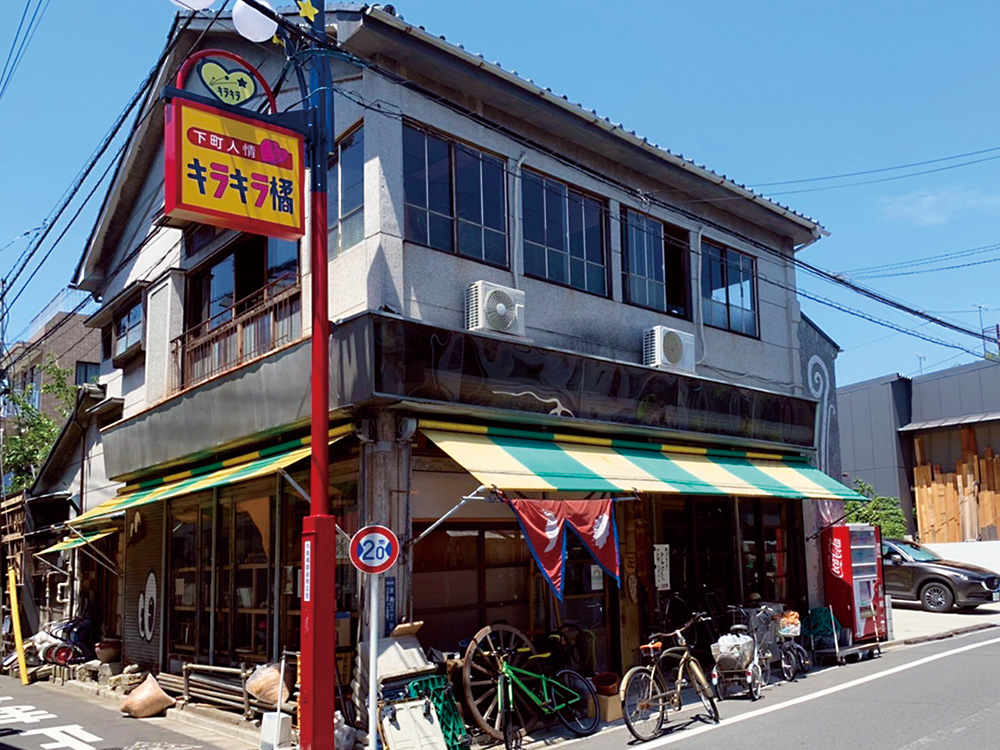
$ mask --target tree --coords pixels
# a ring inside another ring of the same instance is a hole
[[[872,485],[859,478],[854,478],[857,491],[869,499],[865,501],[849,500],[845,502],[845,516],[851,523],[865,523],[880,527],[882,538],[900,538],[908,533],[907,521],[897,498],[877,495]]]
[[[3,445],[2,456],[4,477],[10,477],[7,492],[13,493],[25,489],[31,485],[60,432],[61,423],[44,414],[32,404],[32,387],[23,392],[11,391],[6,397],[8,405],[3,425]],[[70,370],[59,366],[51,354],[42,368],[43,378],[41,393],[54,395],[56,399],[56,410],[65,420],[70,414],[76,402],[76,388],[68,382]]]

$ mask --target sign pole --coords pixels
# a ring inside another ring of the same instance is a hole
[[[29,680],[27,672],[24,648],[20,623],[19,605],[16,586],[17,585],[15,569],[11,566],[8,570],[8,589],[11,609],[12,627],[14,633],[20,679],[22,685],[29,685]]]
[[[379,573],[369,574],[369,652],[368,711],[368,750],[375,750],[378,727],[377,706],[378,685],[377,676],[378,641],[378,601]]]
[[[311,339],[311,436],[310,515],[303,520],[303,574],[305,578],[306,544],[311,546],[311,589],[309,601],[302,600],[301,637],[300,747],[304,750],[333,750],[336,683],[336,522],[330,511],[328,490],[329,480],[329,359],[327,165],[329,149],[329,134],[333,127],[332,99],[329,89],[329,63],[324,57],[312,58],[310,83],[311,89],[311,235],[310,239],[312,328]],[[313,20],[314,30],[325,39],[325,0],[313,0],[317,12]]]

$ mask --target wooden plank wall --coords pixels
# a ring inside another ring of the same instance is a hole
[[[998,523],[1000,519],[1000,459],[989,446],[980,454],[976,443],[975,430],[963,427],[960,434],[962,455],[956,462],[954,472],[942,472],[940,466],[927,463],[923,438],[915,437],[914,493],[919,537],[922,542],[958,542],[973,539],[998,540]]]

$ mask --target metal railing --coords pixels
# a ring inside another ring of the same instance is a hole
[[[220,374],[237,368],[249,361],[296,340],[302,336],[301,311],[301,288],[296,278],[292,284],[286,278],[277,280],[215,316],[191,328],[172,342],[173,357],[171,393],[186,389]]]

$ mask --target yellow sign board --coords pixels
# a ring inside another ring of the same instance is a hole
[[[197,102],[176,98],[167,103],[165,114],[165,215],[250,233],[292,240],[304,236],[304,139],[301,134],[260,120],[229,112]]]

